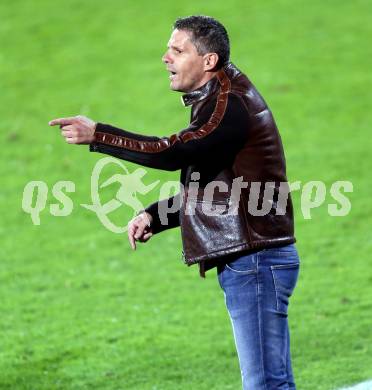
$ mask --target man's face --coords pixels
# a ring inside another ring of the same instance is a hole
[[[190,92],[200,87],[203,83],[203,77],[205,76],[204,65],[204,57],[198,54],[197,49],[191,41],[189,32],[182,30],[175,29],[172,34],[168,43],[168,48],[162,59],[170,73],[170,88],[175,91],[186,92]]]

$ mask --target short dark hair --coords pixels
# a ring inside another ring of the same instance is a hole
[[[230,53],[230,46],[228,34],[224,26],[218,21],[212,17],[200,15],[187,16],[189,17],[178,18],[175,22],[173,26],[174,29],[185,30],[191,33],[191,41],[195,46],[199,55],[203,55],[212,52],[218,54],[219,59],[217,64],[217,68],[224,66],[229,61]]]

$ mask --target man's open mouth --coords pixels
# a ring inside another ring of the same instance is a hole
[[[178,73],[171,71],[169,71],[170,75],[169,76],[170,79],[174,79],[172,78]]]

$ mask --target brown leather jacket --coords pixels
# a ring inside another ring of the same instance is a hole
[[[186,106],[191,105],[191,122],[187,128],[169,137],[153,137],[136,134],[101,123],[97,124],[95,140],[90,146],[90,151],[97,151],[146,166],[166,170],[181,170],[182,191],[177,196],[154,203],[145,209],[154,217],[152,228],[155,234],[180,225],[182,236],[184,262],[189,265],[199,263],[201,275],[231,254],[289,244],[295,242],[292,204],[290,194],[284,190],[286,196],[285,209],[278,207],[279,192],[287,185],[285,159],[281,139],[271,112],[262,98],[248,78],[230,63],[218,71],[217,75],[202,87],[181,97]],[[232,184],[237,177],[247,183],[235,200],[236,212],[229,212],[233,203]],[[171,207],[174,202],[180,204],[180,211],[168,214],[165,222],[161,213],[162,207]],[[265,207],[265,184],[268,192],[272,191],[271,203],[266,212],[260,213]],[[221,206],[225,211],[216,215],[206,214],[205,209],[212,210]],[[204,196],[210,182],[216,183],[209,186],[208,195],[212,187],[213,199]],[[254,182],[261,184],[252,192]]]

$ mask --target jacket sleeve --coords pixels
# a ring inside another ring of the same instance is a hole
[[[191,123],[188,128],[168,137],[147,136],[134,133],[101,123],[96,124],[95,140],[90,146],[90,150],[107,154],[148,167],[170,171],[174,171],[207,159],[221,159],[221,152],[225,155],[230,152],[238,151],[244,144],[247,138],[248,126],[248,114],[240,98],[229,93],[213,99],[204,106],[198,114],[197,120]]]
[[[165,230],[177,227],[180,225],[179,218],[180,194],[178,194],[170,198],[161,200],[150,205],[140,212],[147,212],[152,216],[153,220],[151,226],[154,235]],[[167,212],[167,210],[171,210],[172,206],[176,206],[177,210],[173,212]]]

